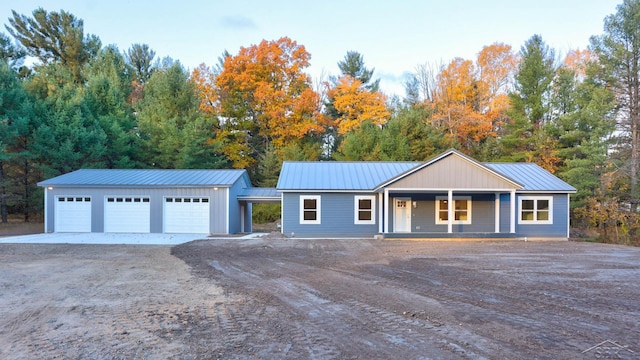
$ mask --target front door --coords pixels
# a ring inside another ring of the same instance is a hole
[[[394,219],[394,232],[411,232],[411,198],[395,198],[394,201],[395,214]]]

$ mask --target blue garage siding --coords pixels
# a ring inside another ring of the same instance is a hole
[[[516,220],[516,235],[523,237],[568,237],[567,231],[569,218],[568,209],[568,203],[569,199],[567,194],[518,194],[517,196],[553,196],[553,223],[548,225],[544,224],[528,225],[518,224]],[[516,204],[516,218],[519,216],[519,200]]]
[[[331,237],[371,237],[378,233],[378,199],[377,195],[374,203],[375,213],[375,223],[371,225],[354,224],[355,212],[355,196],[370,195],[376,194],[350,193],[283,193],[282,219],[283,231],[285,235],[291,236],[293,232],[295,237],[310,237],[314,238]],[[321,210],[320,224],[300,224],[300,196],[320,196]]]

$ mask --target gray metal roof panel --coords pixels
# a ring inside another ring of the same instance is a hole
[[[523,185],[522,191],[549,191],[574,192],[577,190],[570,185],[541,167],[534,163],[485,163],[486,166],[514,180]]]
[[[228,169],[200,170],[147,169],[83,169],[58,176],[38,183],[41,186],[105,186],[109,187],[124,186],[149,186],[153,187],[166,186],[218,186],[225,187],[233,185],[239,178],[246,174],[246,170]]]
[[[267,188],[251,187],[249,188],[244,188],[238,195],[239,198],[266,197],[280,197],[281,195],[276,188]]]
[[[419,162],[290,162],[286,161],[283,165],[277,186],[277,190],[339,190],[372,190],[381,183],[420,164]]]

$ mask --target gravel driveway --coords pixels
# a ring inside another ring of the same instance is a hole
[[[217,358],[224,359],[387,359],[391,358],[484,359],[504,358],[515,359],[637,358],[640,353],[640,248],[573,242],[424,242],[361,240],[296,240],[263,238],[197,241],[175,246],[0,244],[0,358],[183,359]]]

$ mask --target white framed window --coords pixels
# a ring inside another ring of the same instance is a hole
[[[472,224],[472,204],[471,197],[460,197],[456,196],[452,198],[454,203],[453,205],[454,217],[452,223],[455,224]],[[438,225],[448,224],[448,197],[436,197],[436,209],[435,214],[436,218],[435,220]]]
[[[315,196],[301,195],[300,198],[300,224],[321,224],[321,196]]]
[[[354,196],[354,224],[375,224],[375,196]]]
[[[553,196],[520,196],[518,201],[519,205],[519,211],[518,224],[553,224]]]

